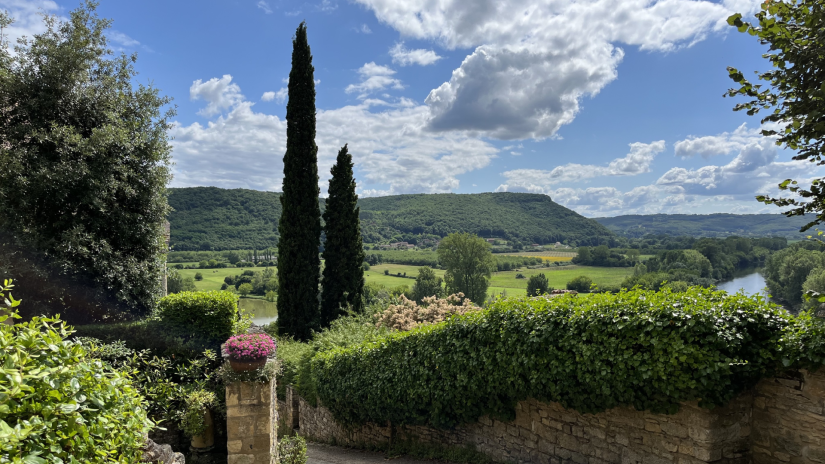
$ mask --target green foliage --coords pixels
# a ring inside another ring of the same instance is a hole
[[[197,332],[210,339],[220,341],[224,341],[236,332],[240,321],[238,306],[238,297],[230,292],[220,291],[212,291],[208,292],[184,292],[164,297],[158,304],[157,317],[164,323]]]
[[[296,435],[294,436],[285,436],[279,438],[278,447],[278,462],[282,464],[307,464],[307,455],[306,457],[307,448],[305,439],[300,436]]]
[[[575,264],[592,266],[615,267],[626,267],[634,265],[631,261],[624,256],[621,252],[609,249],[607,245],[601,245],[591,249],[590,247],[579,247],[577,255],[571,261]]]
[[[586,276],[578,276],[567,283],[566,287],[568,290],[572,290],[576,291],[580,293],[586,293],[590,291],[592,284],[592,279]]]
[[[722,238],[730,236],[765,237],[781,237],[789,239],[800,239],[804,237],[798,230],[808,222],[805,218],[787,218],[781,214],[749,214],[741,215],[725,213],[706,214],[708,215],[678,214],[626,215],[611,217],[593,218],[598,222],[616,234],[630,238],[641,238],[646,236],[663,235],[671,237],[705,237]],[[689,248],[693,245],[687,244],[675,248]]]
[[[764,269],[765,280],[772,296],[793,305],[799,305],[802,301],[804,284],[813,271],[825,267],[825,255],[822,251],[806,249],[802,246],[792,246],[773,254],[768,260]]]
[[[246,296],[250,293],[252,292],[253,288],[251,284],[249,283],[244,283],[238,286],[238,291],[242,296]]]
[[[168,271],[167,278],[167,293],[170,294],[185,292],[192,292],[196,291],[196,286],[192,277],[188,277],[184,278],[175,268]]]
[[[421,194],[359,199],[361,234],[367,243],[382,243],[404,241],[430,248],[437,240],[454,232],[469,232],[488,238],[491,234],[509,240],[516,239],[525,243],[554,243],[558,241],[583,245],[615,244],[615,236],[605,227],[554,202],[546,195],[519,193],[484,193],[480,194]],[[172,229],[171,244],[174,250],[234,250],[273,247],[278,244],[279,219],[281,215],[280,193],[237,189],[221,189],[213,187],[169,188],[169,203],[174,209],[169,216]],[[435,262],[417,262],[408,264],[434,266]],[[200,261],[201,259],[176,259],[170,262]],[[325,199],[319,199],[320,209],[325,211]],[[210,258],[220,252],[210,251]]]
[[[136,85],[135,56],[115,55],[108,47],[106,32],[111,22],[96,15],[96,3],[87,0],[64,20],[44,15],[43,32],[19,43],[12,55],[3,47],[0,53],[0,105],[2,109],[0,167],[1,228],[13,233],[19,242],[46,257],[56,274],[81,277],[102,289],[134,313],[147,314],[157,302],[163,268],[163,223],[169,210],[165,189],[170,177],[169,118],[174,111],[161,111],[171,100],[150,86]],[[49,299],[50,295],[38,293],[39,285],[27,291],[27,301]],[[68,310],[78,310],[60,299],[55,297],[49,304]]]
[[[217,403],[217,398],[214,392],[203,390],[195,390],[188,394],[185,400],[186,408],[181,423],[181,428],[187,436],[192,437],[200,435],[206,431],[207,427],[205,416],[207,410],[214,407]]]
[[[486,299],[490,276],[495,264],[491,253],[489,244],[482,238],[468,233],[453,233],[442,240],[439,245],[438,252],[439,260],[446,269],[445,280],[447,294],[463,293],[466,298],[478,305],[482,305]]]
[[[203,279],[203,274],[199,272],[195,274],[194,279],[194,280],[198,281],[202,281]]]
[[[815,293],[820,295],[825,294],[825,268],[818,268],[811,271],[808,275],[802,287],[803,294],[811,294]],[[803,305],[809,309],[817,309],[823,304],[816,298],[809,298]]]
[[[418,424],[446,427],[472,422],[484,415],[511,421],[518,401],[530,398],[557,403],[582,413],[595,413],[623,405],[660,413],[675,413],[681,402],[698,400],[703,407],[722,405],[780,367],[787,347],[810,343],[790,315],[761,298],[727,294],[694,287],[685,293],[635,291],[591,295],[587,298],[567,296],[545,300],[495,300],[488,309],[405,332],[395,332],[361,345],[319,352],[310,364],[320,400],[345,424],[381,423]],[[822,340],[808,360],[811,364],[823,359]],[[791,357],[784,364],[795,367],[806,360]]]
[[[58,319],[33,317],[31,321],[10,326],[0,323],[0,407],[0,461],[34,463],[59,462],[135,462],[140,459],[145,434],[154,425],[147,418],[144,401],[130,382],[129,374],[110,369],[99,360],[90,358],[82,345],[66,339],[72,332]]]
[[[551,289],[547,278],[544,273],[540,274],[533,275],[528,279],[527,286],[527,296],[530,297],[539,296],[548,293]]]
[[[421,267],[412,289],[413,300],[420,304],[425,297],[435,296],[440,299],[443,295],[442,279],[436,275],[432,268],[428,267]]]
[[[389,263],[394,264],[405,264],[419,266],[423,266],[438,267],[438,254],[430,250],[382,250],[380,251],[370,251],[366,252],[365,259],[373,264]]]
[[[331,169],[332,177],[329,182],[329,195],[326,201],[326,207],[323,217],[325,224],[324,228],[326,240],[324,245],[323,258],[325,262],[323,274],[321,301],[321,321],[323,326],[329,326],[331,321],[343,315],[348,308],[358,311],[363,308],[364,270],[362,266],[365,257],[362,243],[359,218],[358,197],[355,192],[356,185],[353,175],[353,165],[352,158],[345,145],[339,152],[335,165]]]
[[[302,340],[309,339],[313,330],[317,330],[321,324],[321,315],[318,300],[318,292],[320,265],[319,251],[321,230],[321,215],[318,203],[319,193],[317,167],[315,88],[311,53],[307,38],[306,24],[301,22],[293,39],[292,66],[289,77],[286,115],[287,127],[287,147],[283,162],[284,166],[283,193],[280,198],[282,207],[278,228],[280,237],[278,248],[279,316],[277,322],[280,331]]]
[[[758,26],[742,21],[741,13],[728,17],[728,24],[757,38],[761,44],[770,46],[767,54],[762,55],[771,63],[771,69],[757,74],[759,79],[769,84],[767,88],[750,83],[738,69],[728,67],[729,76],[740,87],[728,90],[727,96],[746,96],[749,100],[734,107],[735,111],[745,110],[751,117],[763,110],[771,110],[760,122],[768,126],[761,131],[763,135],[776,138],[776,144],[798,152],[792,159],[813,161],[818,165],[825,165],[825,125],[822,118],[825,113],[825,88],[822,84],[822,70],[825,66],[825,34],[825,8],[821,0],[765,1],[756,15]],[[792,196],[783,198],[756,196],[758,201],[783,207],[794,206],[783,214],[789,216],[816,215],[816,219],[803,226],[803,231],[825,220],[823,179],[815,179],[809,189],[802,189],[795,180],[788,179],[778,185],[780,190],[792,192]]]

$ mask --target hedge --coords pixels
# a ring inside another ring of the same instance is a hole
[[[493,301],[488,309],[408,332],[396,332],[370,343],[318,353],[311,361],[311,372],[319,397],[338,420],[354,425],[369,422],[452,427],[488,415],[504,420],[514,419],[516,402],[528,398],[557,403],[583,413],[595,413],[622,405],[660,413],[675,413],[683,401],[698,400],[703,407],[722,405],[784,366],[817,366],[823,364],[822,321],[793,317],[759,297],[748,297],[694,287],[684,293],[654,292],[636,289],[615,294],[595,294],[586,298],[571,296],[542,300],[514,299]]]
[[[200,334],[214,340],[224,341],[236,332],[236,326],[240,320],[238,309],[238,296],[230,292],[222,291],[210,291],[208,292],[183,292],[166,296],[160,300],[156,314],[161,321],[170,325],[185,328],[191,332]]]

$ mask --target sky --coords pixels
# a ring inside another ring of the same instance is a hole
[[[736,11],[750,18],[759,6],[759,0],[349,0],[143,0],[136,2],[101,0],[98,13],[114,21],[107,35],[115,52],[138,53],[136,82],[155,86],[177,106],[172,130],[174,187],[211,186],[276,191],[281,190],[286,133],[286,89],[294,33],[301,21],[306,21],[315,70],[319,175],[322,195],[326,193],[331,167],[340,148],[346,143],[354,159],[358,195],[362,197],[415,193],[531,192],[549,195],[553,200],[588,217],[662,213],[775,213],[780,210],[754,201],[757,194],[778,194],[776,185],[787,177],[806,182],[823,174],[810,163],[790,160],[793,154],[760,134],[760,118],[731,110],[739,100],[722,96],[733,85],[726,68],[732,65],[749,75],[766,69],[765,45],[727,25],[726,19]],[[0,6],[17,20],[7,33],[11,39],[43,31],[42,13],[64,17],[80,3],[75,0],[0,0]]]

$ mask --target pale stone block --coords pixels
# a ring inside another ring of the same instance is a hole
[[[228,464],[255,464],[255,460],[254,456],[250,455],[228,455]]]
[[[243,441],[241,440],[229,440],[227,443],[227,451],[230,453],[239,453],[242,451],[243,447]]]

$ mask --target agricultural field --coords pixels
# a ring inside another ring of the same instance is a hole
[[[540,258],[546,261],[556,261],[563,262],[572,260],[577,254],[576,252],[564,251],[542,251],[538,252],[518,252],[495,254],[502,256],[519,256],[535,258]]]
[[[196,273],[200,272],[204,276],[202,281],[195,281],[195,286],[198,291],[220,290],[226,276],[233,276],[241,274],[245,270],[252,270],[257,272],[262,271],[265,267],[252,267],[248,268],[228,268],[206,269],[186,269],[176,270],[183,278],[190,277],[194,278]],[[170,263],[172,265],[178,263]]]

